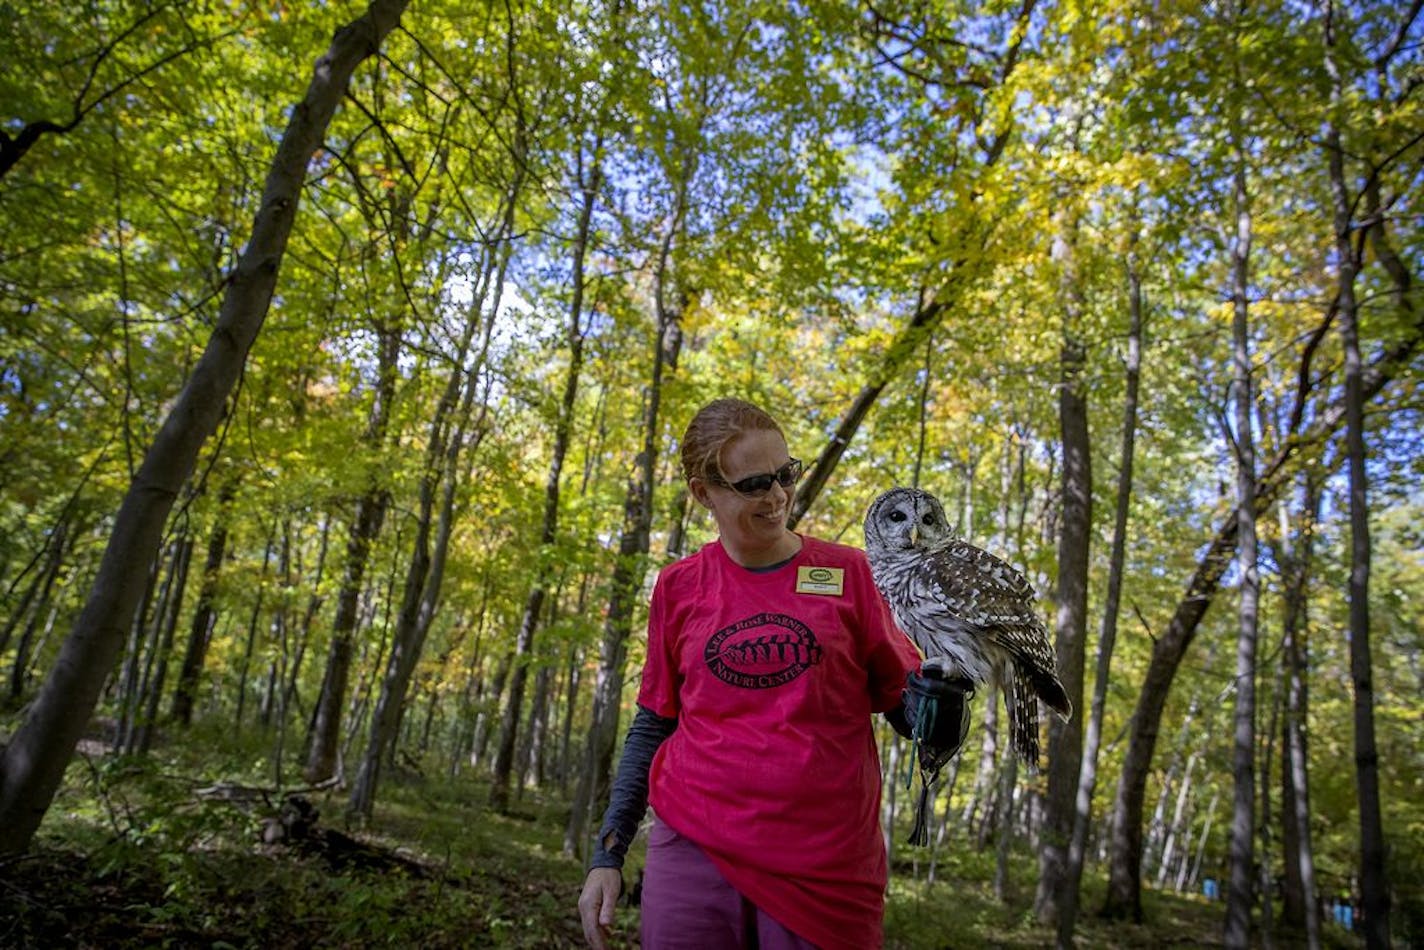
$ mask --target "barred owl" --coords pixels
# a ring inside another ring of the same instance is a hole
[[[1033,588],[1013,566],[955,536],[936,497],[919,489],[895,488],[879,496],[868,509],[864,525],[866,548],[874,579],[898,624],[925,654],[925,668],[939,667],[947,677],[966,676],[976,684],[996,683],[1003,691],[1013,745],[1022,759],[1036,769],[1039,758],[1039,698],[1066,721],[1073,709],[1055,670],[1055,659],[1046,628],[1035,611]]]

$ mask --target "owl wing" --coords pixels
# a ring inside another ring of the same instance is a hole
[[[977,595],[978,621],[987,639],[1011,655],[1017,679],[1065,719],[1071,715],[1072,705],[1056,673],[1056,659],[1049,633],[1036,609],[1036,593],[1022,573],[994,555],[957,538],[944,545],[945,556],[972,565],[971,571],[981,585]]]
[[[996,556],[959,539],[952,539],[925,553],[918,563],[914,586],[915,595],[930,598],[962,622],[986,629],[1005,623],[1020,624],[1036,617],[1032,609],[1035,592],[1023,574]]]

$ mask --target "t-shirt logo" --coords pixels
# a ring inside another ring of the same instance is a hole
[[[704,651],[704,658],[711,672],[725,683],[743,688],[766,689],[781,686],[793,680],[822,659],[822,649],[811,630],[803,622],[784,614],[760,613],[722,628],[709,639]]]

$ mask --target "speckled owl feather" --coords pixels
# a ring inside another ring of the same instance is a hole
[[[1003,692],[1014,749],[1034,768],[1039,761],[1039,699],[1066,720],[1073,708],[1055,671],[1055,659],[1047,630],[1037,612],[1035,592],[1023,574],[1003,560],[953,535],[938,499],[919,489],[895,488],[881,495],[869,508],[865,520],[866,548],[874,579],[899,625],[925,655],[925,667],[940,667],[948,676],[964,675],[978,685],[997,684]]]

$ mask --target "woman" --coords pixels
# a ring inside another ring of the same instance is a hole
[[[967,721],[959,688],[918,676],[919,654],[890,618],[860,550],[796,534],[785,526],[802,463],[791,457],[779,426],[765,411],[742,400],[720,399],[702,408],[689,425],[680,448],[683,471],[693,498],[712,512],[720,537],[659,574],[650,605],[648,650],[637,707],[578,908],[589,945],[602,950],[620,891],[622,860],[649,803],[654,808],[642,893],[642,945],[646,950],[727,948],[861,950],[881,945],[887,862],[879,827],[880,769],[870,714],[884,711],[897,728],[908,732],[904,702],[922,693],[941,697],[940,732],[930,739],[959,747]]]

